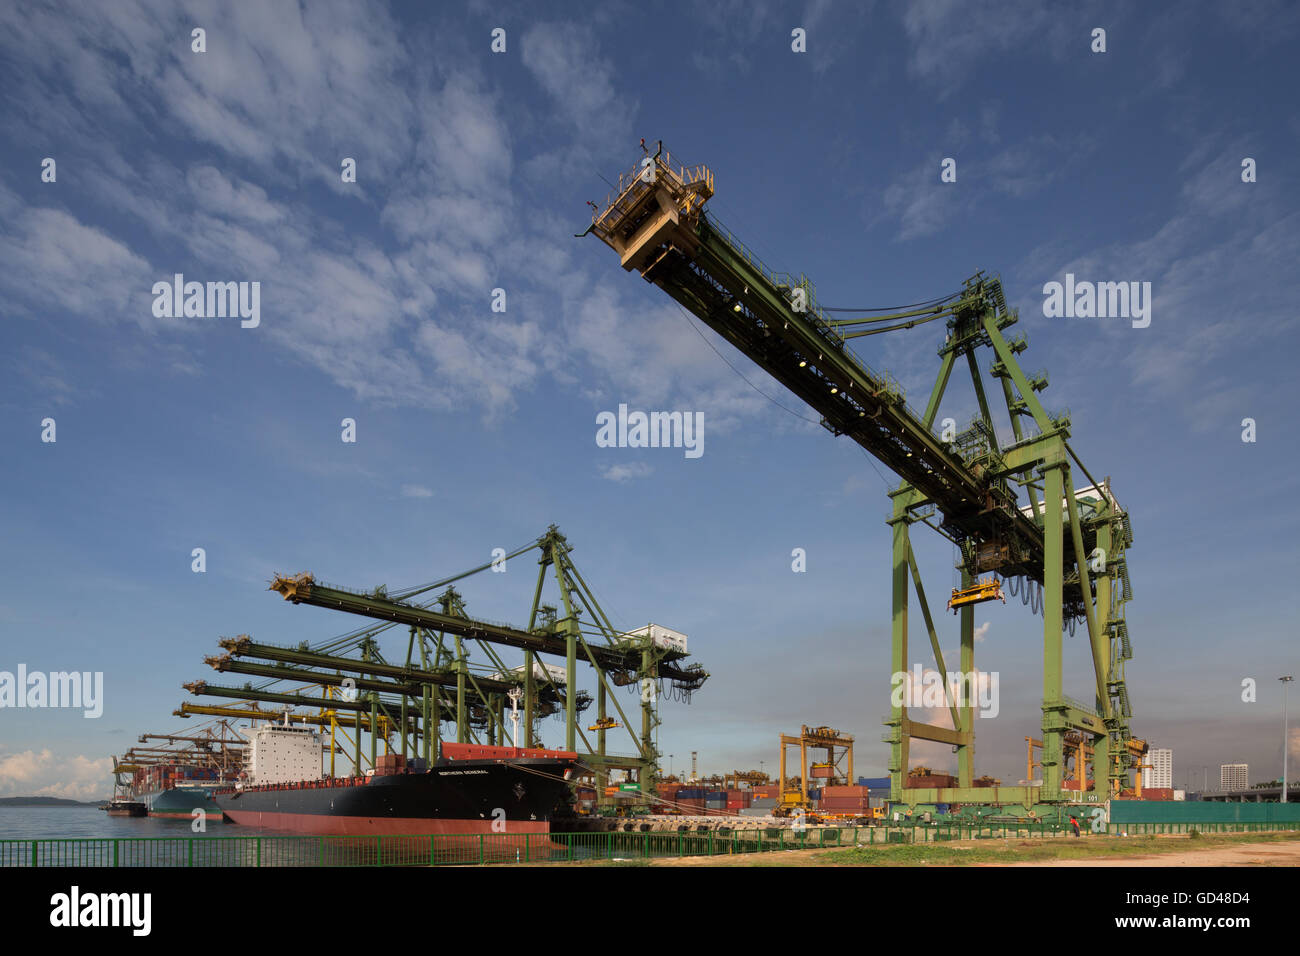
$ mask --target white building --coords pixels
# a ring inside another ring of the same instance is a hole
[[[651,623],[643,627],[621,634],[622,639],[634,644],[640,644],[648,637],[654,646],[687,653],[688,636],[682,633],[656,624]]]
[[[290,783],[320,779],[322,775],[323,737],[313,727],[302,725],[288,725],[287,716],[283,724],[263,723],[249,733],[249,745],[244,754],[246,782],[251,785]]]
[[[1241,791],[1249,789],[1248,776],[1248,764],[1233,764],[1221,765],[1220,770],[1221,776],[1220,791]]]
[[[1173,789],[1172,749],[1154,749],[1149,751],[1148,756],[1150,767],[1143,776],[1142,784],[1144,788],[1159,789]]]

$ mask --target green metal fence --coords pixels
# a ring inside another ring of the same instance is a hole
[[[858,838],[853,828],[809,828],[799,831],[788,828],[725,832],[611,832],[568,834],[500,834],[401,836],[264,836],[0,840],[0,867],[30,866],[121,867],[218,867],[463,865],[515,862],[529,863],[592,860],[632,860],[656,857],[709,856],[853,845],[871,840]]]
[[[1195,829],[1205,830],[1205,825],[1238,824],[1269,824],[1281,830],[1300,826],[1300,804],[1271,802],[1161,801],[1115,801],[1110,802],[1110,820],[1112,824],[1192,824]]]
[[[987,839],[1060,838],[1070,835],[1070,828],[1048,822],[983,824],[917,823],[856,827],[767,828],[724,832],[611,832],[568,834],[471,834],[408,836],[263,836],[0,840],[0,867],[203,867],[420,866],[589,861],[633,861],[653,858],[738,855],[789,850]],[[1110,824],[1111,833],[1124,832],[1131,836],[1199,831],[1205,833],[1300,830],[1300,824],[1230,823],[1209,824],[1151,823]]]
[[[1275,822],[1271,823],[1251,822],[1119,822],[1111,821],[1108,827],[1108,834],[1133,836],[1189,834],[1193,832],[1208,834],[1255,832],[1300,831],[1300,822]]]

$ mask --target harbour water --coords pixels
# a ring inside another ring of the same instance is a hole
[[[206,833],[195,833],[191,828],[191,821],[156,817],[113,817],[96,807],[2,807],[0,811],[0,839],[93,839],[207,836],[273,835],[290,832],[273,829],[258,829],[222,823],[208,823]]]

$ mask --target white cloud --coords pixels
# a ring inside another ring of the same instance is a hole
[[[16,300],[23,313],[44,319],[53,311],[66,311],[89,317],[124,314],[142,323],[151,323],[153,271],[147,261],[117,239],[65,212],[53,208],[20,207],[15,218],[8,218],[0,233],[0,260],[5,261],[4,277],[0,279],[11,301]]]
[[[218,215],[226,215],[265,224],[278,221],[286,215],[277,205],[268,201],[266,191],[253,184],[244,182],[235,177],[229,177],[214,167],[205,165],[191,168],[187,176],[187,180],[193,195],[200,206]]]
[[[401,487],[401,496],[407,498],[429,498],[434,496],[433,490],[425,486],[412,484],[403,484]]]
[[[640,478],[648,477],[653,470],[649,465],[642,462],[632,462],[607,466],[601,470],[602,477],[608,480],[619,482]]]
[[[524,33],[521,44],[523,62],[554,101],[558,110],[578,131],[582,139],[591,143],[603,136],[614,142],[629,141],[629,118],[636,110],[616,92],[613,68],[607,60],[599,56],[599,42],[594,30],[585,24],[571,23],[540,23],[531,27]]]
[[[83,17],[30,9],[43,28],[0,35],[0,51],[17,66],[13,102],[58,102],[59,110],[9,116],[4,125],[19,138],[46,140],[54,123],[69,143],[78,181],[83,194],[75,213],[38,208],[0,187],[0,252],[13,267],[0,276],[0,293],[30,316],[58,309],[104,321],[131,319],[160,334],[172,369],[203,374],[204,363],[164,337],[214,326],[152,318],[152,284],[182,270],[191,279],[261,281],[261,341],[275,344],[366,402],[438,408],[479,407],[487,420],[499,419],[548,376],[559,383],[677,408],[704,409],[713,434],[762,409],[765,403],[708,351],[671,307],[628,307],[633,287],[594,286],[575,264],[573,224],[516,199],[516,132],[534,120],[471,65],[427,62],[379,8],[350,4],[222,6],[206,18],[208,53],[188,49],[189,16],[152,0],[101,8]],[[540,23],[523,32],[519,48],[525,66],[568,123],[536,140],[526,181],[544,172],[585,175],[635,151],[628,124],[635,111],[591,24]],[[316,180],[354,200],[345,212],[302,195]],[[177,148],[122,152],[104,123],[120,138],[169,140]],[[343,155],[358,159],[359,184],[344,188],[336,165]],[[491,289],[506,288],[509,312],[489,312]],[[72,85],[51,63],[75,63]],[[100,143],[94,156],[77,154],[82,143]]]
[[[38,752],[30,750],[0,755],[0,796],[49,796],[80,800],[92,800],[106,795],[111,789],[112,760],[108,758],[89,758],[83,755],[56,754],[47,748]]]
[[[960,88],[969,73],[999,54],[1029,46],[1059,53],[1069,41],[1076,17],[1062,16],[1050,7],[1023,0],[985,0],[974,4],[958,0],[925,0],[906,4],[902,20],[904,31],[911,44],[908,71],[937,89],[943,98]]]

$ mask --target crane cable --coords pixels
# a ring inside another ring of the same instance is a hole
[[[865,313],[898,311],[907,309],[920,308],[948,301],[959,296],[960,292],[954,292],[923,301],[909,304],[885,307],[859,308],[819,306],[822,312],[861,312]],[[879,321],[880,319],[868,320],[871,321]]]
[[[951,311],[943,311],[926,318],[913,319],[894,325],[864,330],[841,333],[841,337],[845,339],[862,337],[900,329],[906,329],[952,315]],[[882,321],[881,319],[863,321]]]

